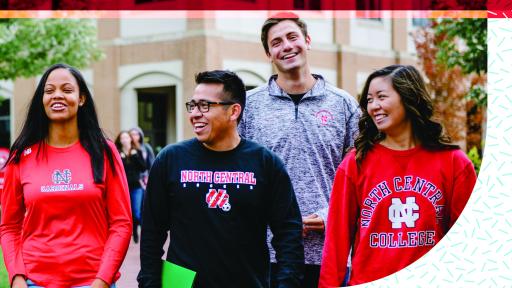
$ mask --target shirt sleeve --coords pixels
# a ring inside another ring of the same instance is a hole
[[[146,147],[147,155],[147,162],[146,160],[147,170],[149,170],[150,169],[155,159],[155,155],[153,150],[151,146],[147,143],[144,143],[145,149]]]
[[[108,226],[108,236],[103,253],[99,270],[96,277],[101,279],[110,284],[114,281],[119,270],[126,255],[130,241],[132,232],[132,220],[130,204],[130,199],[127,181],[121,158],[111,143],[109,141],[109,145],[114,159],[114,167],[111,167],[110,163],[105,156],[105,163],[106,175],[105,180],[107,216]]]
[[[354,237],[357,223],[358,206],[355,187],[353,183],[342,166],[347,163],[343,163],[338,169],[335,177],[332,191],[328,216],[329,225],[326,228],[326,234],[323,252],[320,276],[319,287],[339,287],[344,280],[347,267],[347,262]],[[345,162],[350,159],[344,159]]]
[[[21,236],[23,219],[24,221],[25,209],[23,191],[20,178],[19,165],[11,163],[6,167],[4,187],[2,194],[2,216],[0,228],[1,245],[3,251],[4,259],[11,283],[15,275],[26,275],[25,267],[22,252],[22,245]]]
[[[304,251],[302,235],[302,219],[290,178],[282,162],[274,155],[274,160],[276,164],[276,168],[268,170],[274,171],[271,175],[270,190],[273,196],[271,200],[270,217],[269,225],[273,236],[271,243],[276,253],[277,268],[276,279],[279,287],[299,287],[303,276],[302,268],[304,263]]]
[[[455,157],[454,183],[452,195],[450,202],[449,217],[449,224],[448,228],[451,228],[462,212],[471,195],[476,182],[477,177],[472,163],[462,151],[458,150]]]
[[[359,128],[358,125],[361,113],[358,104],[352,96],[349,96],[350,100],[348,101],[347,116],[345,140],[344,143],[345,151],[342,152],[344,156],[349,147],[354,147],[354,141],[357,136],[359,132]]]
[[[157,157],[151,168],[144,202],[140,250],[141,269],[138,275],[137,279],[139,283],[139,287],[148,288],[152,287],[157,288],[161,288],[162,261],[163,246],[167,238],[167,232],[169,231],[170,215],[170,201],[167,190],[166,180],[166,176],[168,172],[165,163],[165,154],[160,153]]]
[[[326,207],[321,209],[314,213],[317,215],[323,220],[325,226],[327,226],[328,214],[328,207]]]

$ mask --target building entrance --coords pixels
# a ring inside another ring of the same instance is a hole
[[[158,87],[137,89],[138,121],[138,124],[142,129],[145,135],[145,142],[149,143],[154,149],[156,153],[168,144],[176,142],[176,90],[174,86],[168,86],[166,87]]]

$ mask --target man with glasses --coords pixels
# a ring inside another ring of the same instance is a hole
[[[286,12],[273,16],[265,21],[261,30],[261,40],[267,56],[278,73],[270,77],[269,82],[248,92],[247,101],[247,108],[239,128],[242,137],[253,140],[269,148],[283,160],[291,178],[303,217],[305,258],[304,280],[302,287],[318,287],[318,282],[328,207],[335,172],[347,149],[353,145],[354,137],[358,130],[359,109],[356,100],[346,92],[326,82],[322,76],[311,73],[308,61],[311,39],[308,33],[306,23],[293,13]]]
[[[267,226],[276,235],[272,243],[277,255],[279,265],[278,278],[279,287],[297,287],[302,275],[300,270],[304,260],[301,217],[289,176],[281,160],[269,150],[253,142],[241,138],[236,130],[245,105],[245,93],[243,81],[233,72],[215,70],[196,74],[196,87],[192,98],[185,106],[196,138],[168,146],[159,153],[150,172],[143,212],[141,244],[141,270],[138,277],[139,287],[161,287],[163,245],[170,233],[170,241],[166,260],[196,272],[194,287],[238,287],[269,287],[269,253],[266,241]]]

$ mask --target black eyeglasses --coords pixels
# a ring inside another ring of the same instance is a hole
[[[209,111],[210,105],[228,105],[237,104],[234,102],[229,101],[227,102],[215,102],[204,100],[200,100],[196,102],[194,101],[186,102],[185,105],[188,113],[192,113],[196,105],[201,113],[205,113]]]

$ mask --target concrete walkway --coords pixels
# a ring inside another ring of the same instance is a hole
[[[120,288],[137,288],[138,284],[136,279],[140,268],[140,261],[139,254],[140,256],[139,244],[135,244],[132,239],[126,257],[122,265],[120,270],[121,278],[117,281],[116,286]]]
[[[125,259],[121,267],[120,271],[121,275],[120,279],[116,283],[117,288],[138,288],[137,276],[140,270],[140,244],[135,244],[132,239]],[[165,259],[167,253],[167,249],[169,245],[169,237],[163,245],[164,253],[163,258]],[[140,236],[140,229],[139,234]]]

